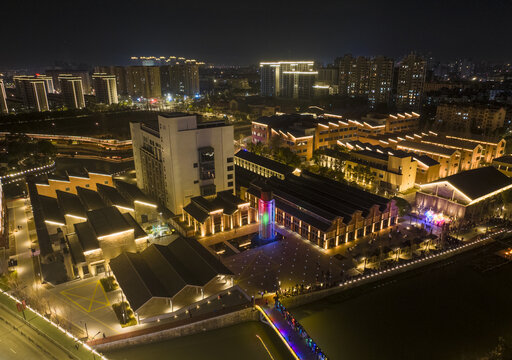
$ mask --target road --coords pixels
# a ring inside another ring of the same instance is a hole
[[[0,307],[0,350],[0,360],[9,359],[9,360],[46,359],[69,359],[69,356],[61,349],[18,319],[2,307]],[[14,331],[13,326],[18,329]]]
[[[29,285],[34,282],[34,271],[32,255],[30,249],[32,245],[30,239],[26,213],[25,199],[18,199],[9,203],[9,217],[14,220],[14,229],[18,229],[15,235],[16,251],[18,262],[17,270],[18,278],[22,283]],[[21,229],[17,228],[21,225]]]

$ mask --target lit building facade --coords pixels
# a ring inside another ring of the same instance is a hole
[[[429,211],[449,217],[453,220],[464,221],[479,221],[495,212],[498,205],[502,204],[501,199],[501,195],[504,191],[512,189],[512,180],[493,166],[488,166],[463,172],[429,183],[420,186],[420,190],[416,195],[416,208],[421,213]]]
[[[146,99],[155,98],[160,98],[162,94],[161,87],[160,68],[157,66],[129,66],[125,68],[126,75],[126,86],[128,95],[132,97],[142,97]]]
[[[420,110],[423,92],[423,87],[425,82],[427,62],[420,57],[413,54],[410,54],[401,61],[398,68],[397,93],[396,104],[399,111],[408,110]]]
[[[70,109],[81,109],[85,107],[85,101],[81,77],[68,74],[61,74],[58,79],[60,84],[61,92],[64,102],[65,106]]]
[[[314,61],[281,61],[277,62],[260,62],[261,90],[261,96],[270,96],[290,98],[309,98],[313,97],[314,93],[313,87],[315,83],[318,72],[315,70]]]
[[[199,82],[199,66],[195,60],[186,60],[183,62],[178,62],[168,65],[163,65],[160,67],[161,81],[162,95],[165,96],[169,95],[174,96],[178,95],[192,97],[196,96],[200,93]]]
[[[98,103],[102,103],[107,105],[118,104],[117,80],[115,75],[109,75],[105,73],[96,73],[92,75],[92,76],[96,99]]]
[[[210,196],[225,190],[234,191],[234,154],[233,125],[226,125],[223,121],[213,122],[198,122],[197,115],[182,113],[159,114],[157,121],[130,124],[133,144],[134,158],[138,186],[151,196],[160,200],[170,210],[175,214],[181,214],[185,206],[189,203],[191,198],[199,196]]]
[[[335,181],[302,171],[301,176],[291,175],[287,176],[285,180],[280,180],[274,177],[264,180],[258,179],[253,181],[251,186],[245,194],[246,198],[250,203],[251,208],[259,210],[260,200],[267,201],[266,195],[261,195],[271,191],[275,206],[275,223],[285,227],[297,233],[310,242],[324,249],[332,248],[396,225],[398,220],[398,209],[393,201]]]
[[[6,114],[10,111],[8,111],[7,100],[7,96],[5,90],[3,79],[0,79],[0,114]]]
[[[13,79],[15,84],[17,96],[21,98],[26,108],[40,112],[50,110],[47,96],[48,92],[53,92],[53,82],[51,77],[37,76],[15,76]]]
[[[252,223],[257,222],[256,214],[249,208],[249,203],[233,195],[232,191],[227,190],[217,193],[214,198],[206,198],[202,196],[192,198],[189,204],[184,207],[181,221],[187,228],[192,230],[193,234],[199,236],[206,236],[221,232],[235,229]]]
[[[375,107],[378,103],[389,103],[391,99],[391,94],[393,77],[394,67],[394,60],[383,56],[371,58],[369,64],[368,87],[368,100],[371,107]]]
[[[281,138],[283,146],[287,146],[298,155],[305,160],[311,159],[315,150],[331,148],[341,144],[339,142],[353,141],[363,137],[397,132],[407,130],[417,130],[420,115],[413,112],[401,114],[380,116],[370,115],[359,120],[346,119],[339,115],[331,114],[324,114],[316,117],[309,115],[279,115],[268,117],[264,117],[252,122],[252,133],[251,138],[253,143],[269,144],[272,137],[277,136]]]
[[[353,179],[357,181],[360,176],[358,169],[362,167],[367,167],[372,176],[373,180],[379,189],[385,190],[393,193],[405,191],[414,187],[416,182],[417,162],[413,159],[412,155],[404,152],[390,149],[374,150],[370,148],[361,150],[356,148],[355,151],[350,151],[350,156],[345,162],[345,172],[349,179]],[[363,185],[372,185],[364,183]]]
[[[485,133],[491,133],[498,129],[503,127],[505,123],[506,111],[505,107],[495,107],[483,105],[449,104],[440,104],[436,110],[436,121],[443,124],[447,130],[451,130],[465,132],[469,132],[473,130],[483,131]]]

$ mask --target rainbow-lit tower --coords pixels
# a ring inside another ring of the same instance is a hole
[[[261,197],[258,202],[259,218],[259,240],[267,241],[274,240],[275,236],[274,228],[275,216],[275,201],[272,197],[271,191],[261,190]]]

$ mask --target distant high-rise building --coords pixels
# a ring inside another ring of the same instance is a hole
[[[371,59],[369,64],[368,87],[368,100],[371,108],[380,103],[388,103],[390,100],[392,86],[394,63],[393,59],[388,58],[381,56]]]
[[[369,64],[369,60],[362,56],[355,58],[352,55],[348,54],[340,58],[336,59],[335,63],[339,68],[339,91],[341,95],[356,96],[366,96],[368,92]]]
[[[281,61],[277,62],[260,62],[261,90],[261,96],[273,96],[291,98],[309,98],[313,96],[313,89],[318,73],[315,69],[314,61]]]
[[[100,66],[95,68],[95,73],[104,73],[108,75],[115,75],[118,94],[123,95],[128,95],[126,81],[126,72],[125,67],[121,66]]]
[[[159,199],[170,210],[175,214],[181,214],[192,198],[198,196],[209,196],[224,190],[234,191],[234,158],[233,125],[226,125],[223,121],[215,122],[208,121],[204,123],[198,122],[197,115],[183,113],[159,114],[157,121],[130,123],[130,127],[133,147],[135,168],[137,175],[137,185],[148,194]]]
[[[469,79],[474,75],[475,71],[475,64],[471,60],[465,59],[460,59],[455,62],[455,69],[459,78],[464,79]]]
[[[6,98],[7,98],[3,81],[3,79],[0,79],[0,114],[7,114],[8,112],[8,110]]]
[[[129,66],[125,68],[126,74],[127,94],[133,97],[154,98],[159,98],[162,94],[161,89],[160,68],[157,66]]]
[[[61,92],[62,90],[60,85],[59,76],[64,74],[68,74],[80,77],[82,81],[82,86],[84,94],[91,94],[92,92],[91,76],[88,70],[61,69],[49,69],[45,71],[46,75],[52,77],[55,88],[55,92]],[[52,93],[52,91],[48,93]]]
[[[398,68],[397,91],[397,95],[396,104],[399,111],[408,110],[418,110],[421,105],[422,96],[426,73],[426,61],[422,58],[414,54],[410,54],[402,60]]]
[[[116,76],[114,75],[108,75],[104,73],[96,73],[92,75],[92,77],[95,91],[95,95],[98,103],[101,103],[109,105],[118,103],[118,98]]]
[[[390,98],[393,75],[393,60],[382,56],[372,58],[368,58],[360,56],[356,58],[349,54],[336,59],[335,62],[339,70],[339,94],[353,97],[358,96],[367,97],[370,104],[373,108],[378,103],[387,103]]]
[[[185,62],[168,65],[164,65],[160,67],[162,95],[179,95],[194,96],[200,93],[199,82],[199,68],[195,60],[186,60]]]
[[[47,94],[50,87],[53,91],[53,82],[51,77],[39,76],[14,76],[13,80],[15,84],[17,96],[21,98],[26,108],[38,111],[45,111],[49,110],[49,104]]]
[[[60,84],[61,92],[65,105],[70,109],[81,109],[85,107],[85,102],[83,89],[82,82],[82,78],[79,76],[75,76],[71,74],[61,74],[58,78]]]

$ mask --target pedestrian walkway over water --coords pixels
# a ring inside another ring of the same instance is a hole
[[[287,321],[283,315],[274,307],[261,307],[256,304],[256,309],[261,313],[263,317],[276,332],[281,339],[285,344],[294,358],[298,360],[318,360],[319,358],[308,346],[306,342],[292,326]]]

